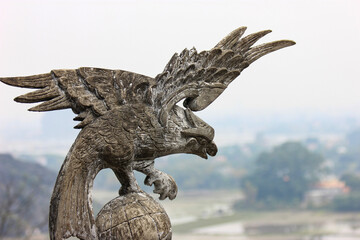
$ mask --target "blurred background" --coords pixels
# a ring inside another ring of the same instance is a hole
[[[242,73],[214,103],[198,115],[216,129],[215,141],[219,148],[218,154],[206,161],[192,155],[175,155],[156,160],[156,167],[173,176],[179,187],[178,198],[173,201],[162,201],[172,221],[175,240],[181,239],[314,240],[351,240],[360,238],[360,70],[358,57],[360,53],[360,2],[356,0],[308,0],[296,1],[274,0],[222,0],[163,1],[67,0],[0,0],[0,77],[22,76],[46,73],[53,69],[72,69],[84,66],[127,70],[154,77],[161,72],[173,54],[194,46],[200,51],[210,49],[227,34],[239,26],[248,26],[247,34],[267,29],[274,30],[260,42],[284,39],[296,40],[297,45],[273,53],[258,60]],[[47,218],[50,195],[58,172],[65,156],[78,133],[74,128],[73,113],[69,110],[41,113],[27,112],[30,105],[14,103],[13,98],[29,91],[0,84],[0,239],[47,239]],[[116,196],[119,184],[111,171],[104,170],[95,178],[94,193],[94,206],[96,213],[107,202]],[[138,174],[138,181],[142,182],[145,176]]]

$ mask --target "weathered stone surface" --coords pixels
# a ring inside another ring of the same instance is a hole
[[[110,240],[124,239],[133,240],[160,240],[171,239],[171,226],[170,219],[161,205],[149,195],[142,193],[130,193],[123,196],[117,197],[105,205],[99,213],[96,219],[96,223],[99,239]]]
[[[126,71],[84,67],[70,70],[54,70],[49,73],[25,77],[0,78],[0,81],[13,86],[39,89],[16,98],[15,101],[25,103],[44,102],[28,110],[33,111],[48,111],[71,108],[77,116],[73,120],[81,122],[74,127],[81,129],[63,164],[56,182],[51,200],[49,226],[51,240],[61,240],[73,236],[83,240],[109,239],[114,234],[120,239],[127,239],[132,228],[137,229],[137,239],[141,239],[153,223],[165,229],[170,229],[170,224],[162,214],[157,212],[159,207],[145,195],[146,200],[140,200],[142,196],[134,196],[128,194],[141,192],[133,173],[133,169],[146,174],[145,184],[154,186],[154,192],[160,195],[160,199],[174,199],[177,194],[177,187],[173,177],[154,168],[154,158],[177,153],[190,153],[204,158],[217,154],[217,148],[214,142],[214,129],[194,114],[210,105],[244,69],[257,59],[271,52],[295,44],[291,41],[283,40],[268,43],[252,47],[258,40],[271,31],[263,31],[243,37],[246,27],[240,27],[232,32],[210,50],[198,53],[195,48],[174,55],[161,73],[154,78]],[[119,193],[122,197],[108,204],[106,209],[98,219],[103,225],[97,225],[101,231],[98,235],[92,208],[91,191],[93,181],[98,172],[105,168],[111,168],[122,185]],[[171,232],[164,231],[159,238],[171,239]],[[127,214],[133,218],[128,220],[129,228],[123,222]],[[176,104],[184,99],[184,109]],[[120,227],[113,227],[113,221],[118,222]],[[117,209],[121,204],[128,207]],[[113,216],[113,210],[120,215]]]
[[[167,239],[167,238],[171,232],[171,225],[169,221],[167,220],[168,216],[166,214],[162,213],[155,213],[150,215],[151,217],[154,221],[155,222],[158,229],[159,238],[162,239]]]

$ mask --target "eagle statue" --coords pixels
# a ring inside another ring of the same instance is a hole
[[[175,53],[163,71],[154,78],[127,71],[84,67],[77,69],[53,70],[49,73],[23,77],[14,77],[0,78],[0,82],[17,87],[38,89],[29,93],[16,97],[14,101],[22,103],[43,102],[28,111],[49,111],[70,108],[77,115],[73,120],[81,122],[74,127],[81,130],[65,159],[58,175],[51,199],[49,219],[50,237],[53,240],[65,239],[72,236],[85,240],[98,239],[96,229],[91,196],[93,181],[98,172],[106,167],[112,169],[121,184],[119,195],[142,191],[134,176],[133,169],[146,175],[145,184],[150,186],[154,185],[154,192],[160,195],[160,199],[174,199],[177,194],[177,185],[171,176],[154,168],[154,160],[159,157],[171,154],[182,153],[194,154],[204,158],[215,155],[218,151],[214,141],[214,129],[194,114],[210,105],[245,68],[261,57],[276,50],[293,45],[293,41],[283,40],[252,46],[261,38],[272,31],[268,30],[262,31],[242,37],[247,27],[240,27],[221,40],[215,47],[208,51],[197,52],[195,48],[183,50],[180,54]],[[183,107],[176,105],[183,100]]]

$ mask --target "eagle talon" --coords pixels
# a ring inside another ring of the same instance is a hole
[[[175,199],[178,190],[174,179],[169,175],[160,171],[155,172],[157,173],[152,173],[148,175],[145,179],[144,184],[150,186],[154,184],[154,188],[153,192],[160,195],[159,199],[162,200],[166,199],[167,197],[171,200]]]

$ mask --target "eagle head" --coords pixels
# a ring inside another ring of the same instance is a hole
[[[212,127],[200,118],[194,114],[190,108],[183,108],[177,105],[174,105],[168,115],[168,118],[164,126],[165,131],[164,142],[166,149],[171,149],[171,152],[165,152],[164,156],[165,155],[176,153],[183,153],[194,154],[206,159],[208,158],[208,155],[215,156],[217,152],[217,147],[213,140],[215,131]]]

